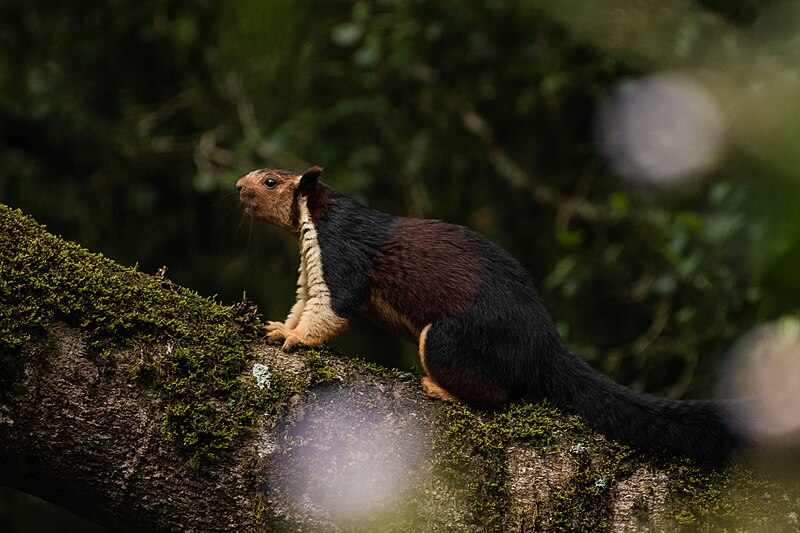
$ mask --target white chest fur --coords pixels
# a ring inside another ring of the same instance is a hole
[[[323,260],[316,227],[310,216],[305,198],[300,198],[298,207],[300,212],[300,262],[297,291],[297,301],[286,321],[286,327],[295,330],[308,343],[319,343],[347,327],[347,320],[335,314],[332,307],[332,299],[330,290],[324,279]]]
[[[321,251],[316,228],[309,214],[305,199],[301,198],[299,202],[301,231],[300,244],[301,266],[300,279],[305,278],[306,289],[310,297],[326,295],[330,301],[330,292],[324,280],[324,276]]]

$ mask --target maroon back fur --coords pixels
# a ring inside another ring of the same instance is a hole
[[[372,287],[385,300],[391,303],[392,307],[418,329],[438,319],[468,309],[474,302],[479,289],[481,270],[480,252],[463,229],[434,220],[400,218],[397,222],[389,239],[374,259],[372,275]]]

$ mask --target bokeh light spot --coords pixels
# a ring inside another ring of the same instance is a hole
[[[757,438],[788,438],[793,440],[800,431],[800,348],[800,321],[796,318],[785,318],[776,322],[761,326],[744,337],[734,350],[725,381],[725,396],[743,398],[738,416],[748,432]]]
[[[689,76],[676,73],[661,73],[620,85],[601,110],[598,125],[598,133],[601,146],[615,172],[628,179],[661,184],[673,183],[698,176],[713,170],[721,155],[725,141],[724,120],[714,99],[702,85]]]
[[[357,394],[337,388],[317,393],[317,399],[291,431],[290,439],[292,444],[286,465],[293,473],[292,499],[334,521],[356,520],[374,515],[398,506],[415,479],[419,476],[419,465],[427,450],[425,433],[414,417],[404,417],[394,410],[386,407],[390,401],[378,401],[365,393]]]

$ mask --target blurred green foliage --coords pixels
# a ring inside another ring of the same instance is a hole
[[[192,0],[4,1],[0,1],[0,201],[20,208],[69,239],[150,273],[167,264],[171,279],[229,303],[245,294],[270,318],[283,317],[293,301],[296,248],[288,234],[253,224],[240,211],[233,186],[237,177],[257,167],[327,166],[326,182],[372,206],[399,215],[434,217],[470,226],[511,251],[533,274],[569,345],[603,371],[636,388],[674,396],[708,395],[724,354],[734,340],[760,322],[798,311],[800,296],[800,171],[796,170],[800,124],[795,103],[783,109],[778,93],[799,94],[795,73],[800,53],[790,38],[777,42],[768,21],[780,20],[784,29],[799,27],[797,2],[750,0],[654,3],[640,0],[617,4],[607,2],[406,0]],[[662,69],[695,68],[725,86],[753,86],[753,97],[721,99],[733,136],[722,162],[699,180],[668,188],[644,187],[615,177],[598,149],[595,133],[598,108],[620,82]],[[404,367],[413,366],[415,349],[369,327],[359,326],[338,343],[373,360]],[[764,63],[772,66],[762,85],[757,84]],[[769,114],[753,107],[769,102]]]
[[[780,293],[798,290],[797,176],[778,175],[769,164],[735,152],[710,181],[689,191],[641,191],[610,176],[594,144],[593,121],[599,101],[621,80],[640,73],[623,61],[572,37],[569,26],[542,15],[538,2],[375,1],[347,2],[239,1],[107,2],[47,3],[5,5],[0,12],[0,122],[2,126],[0,198],[31,213],[60,233],[127,263],[139,262],[146,271],[167,263],[177,281],[233,300],[245,291],[271,315],[281,315],[291,299],[294,256],[290,243],[262,228],[244,229],[230,193],[236,177],[255,167],[326,164],[328,181],[344,192],[392,213],[436,217],[472,226],[509,249],[544,283],[545,295],[571,341],[609,371],[646,389],[663,389],[700,360],[709,360],[759,317],[757,304],[767,297],[766,316],[795,308]],[[750,24],[758,14],[756,1],[705,4],[738,24]],[[766,227],[786,229],[766,251],[756,242]]]
[[[618,83],[644,73],[636,48],[617,56],[583,30],[589,7],[576,10],[574,26],[545,1],[477,2],[398,0],[343,2],[164,0],[133,3],[107,0],[66,4],[48,1],[0,6],[0,200],[23,209],[70,239],[149,272],[168,264],[172,279],[229,302],[247,293],[269,317],[282,317],[292,302],[296,250],[289,237],[244,219],[232,190],[236,177],[256,167],[326,165],[326,180],[343,192],[391,213],[440,218],[475,228],[511,251],[535,276],[570,345],[605,371],[638,388],[676,396],[707,393],[722,352],[754,323],[796,310],[800,240],[798,179],[780,165],[733,146],[709,177],[685,187],[655,190],[621,181],[610,173],[594,139],[597,108]],[[386,335],[364,326],[342,342],[369,357],[401,366],[413,366],[413,347],[385,346]],[[720,20],[741,28],[756,23],[763,2],[748,1],[694,5],[703,15],[678,23],[692,25]],[[660,57],[651,40],[641,40],[651,70]],[[674,68],[672,52],[664,50],[664,62]]]

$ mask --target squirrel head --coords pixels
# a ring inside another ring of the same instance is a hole
[[[301,197],[308,197],[313,194],[319,182],[319,178],[323,171],[321,167],[316,166],[309,169],[303,174],[281,169],[262,169],[251,172],[238,180],[236,186],[239,192],[240,200],[248,214],[255,219],[264,220],[282,228],[295,232],[299,231],[298,222],[299,211],[298,202]]]

